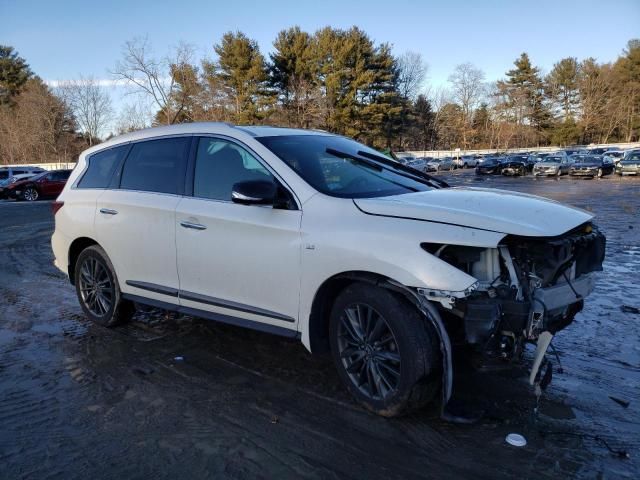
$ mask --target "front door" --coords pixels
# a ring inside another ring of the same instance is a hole
[[[198,140],[194,174],[193,197],[182,197],[176,210],[176,240],[181,306],[203,310],[227,316],[294,330],[298,316],[301,247],[300,238],[301,211],[297,209],[283,209],[260,205],[244,205],[231,202],[231,191],[235,183],[248,180],[277,180],[272,172],[245,148],[231,141],[204,136]]]

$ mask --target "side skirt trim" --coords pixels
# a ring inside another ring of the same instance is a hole
[[[294,330],[245,319],[234,317],[227,315],[177,305],[161,301],[138,296],[131,294],[123,293],[122,298],[138,303],[177,312],[183,314],[215,321],[222,323],[241,327],[290,338],[299,338],[300,334]]]
[[[271,318],[292,323],[295,323],[295,319],[291,317],[272,311],[235,302],[216,298],[192,292],[185,291],[147,282],[127,280],[125,283],[132,287],[137,288],[186,300],[195,302],[229,309]]]

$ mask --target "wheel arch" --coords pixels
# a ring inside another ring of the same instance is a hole
[[[336,298],[339,293],[350,284],[358,281],[375,285],[383,284],[389,281],[388,277],[375,273],[364,271],[346,271],[334,275],[325,280],[317,290],[314,296],[309,317],[309,339],[310,349],[313,354],[320,353],[325,353],[330,350],[329,337],[329,320],[331,309]]]
[[[329,320],[330,312],[333,302],[340,291],[350,284],[356,282],[362,282],[388,289],[403,297],[420,311],[425,318],[434,328],[439,340],[443,364],[442,381],[442,401],[441,405],[443,409],[451,396],[453,373],[451,347],[450,339],[438,310],[431,302],[423,299],[415,292],[401,283],[381,274],[358,270],[343,272],[332,276],[323,282],[316,292],[312,304],[308,328],[310,350],[313,354],[324,353],[330,351],[329,338]]]
[[[77,260],[81,252],[87,248],[93,245],[99,245],[97,241],[89,237],[79,237],[74,240],[71,244],[69,248],[68,255],[68,274],[71,284],[75,286],[75,268]]]

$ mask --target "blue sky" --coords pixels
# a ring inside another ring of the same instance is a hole
[[[469,61],[483,69],[488,81],[500,78],[522,51],[528,52],[535,64],[547,72],[555,61],[567,56],[594,57],[600,61],[612,61],[619,55],[629,39],[640,36],[640,0],[559,0],[411,1],[405,0],[369,1],[327,0],[308,2],[303,0],[235,1],[145,1],[69,1],[0,0],[0,43],[12,45],[30,64],[34,72],[46,80],[61,80],[86,76],[106,78],[120,56],[122,44],[133,37],[147,35],[156,53],[163,54],[181,41],[194,45],[199,57],[213,56],[212,46],[228,30],[240,30],[258,41],[263,53],[268,53],[279,30],[295,25],[311,32],[324,26],[343,27],[358,25],[377,42],[390,42],[397,54],[409,50],[421,53],[429,66],[429,82],[436,85],[444,84],[455,65]]]

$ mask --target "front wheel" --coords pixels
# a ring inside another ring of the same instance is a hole
[[[442,364],[437,335],[429,323],[416,308],[400,296],[386,289],[363,283],[354,283],[346,288],[338,295],[331,311],[330,326],[330,340],[333,359],[342,382],[359,403],[371,411],[383,416],[392,417],[420,408],[430,402],[439,390],[439,381]]]
[[[602,178],[603,174],[603,170],[602,168],[598,168],[597,173],[597,178]]]
[[[94,245],[87,248],[80,253],[75,268],[75,280],[76,292],[83,311],[88,318],[97,324],[108,327],[112,327],[130,320],[135,312],[134,303],[123,299],[114,269],[107,255],[101,247]]]
[[[22,195],[24,200],[29,201],[34,201],[38,200],[39,196],[39,193],[37,189],[33,187],[29,187],[24,190],[23,195]]]

